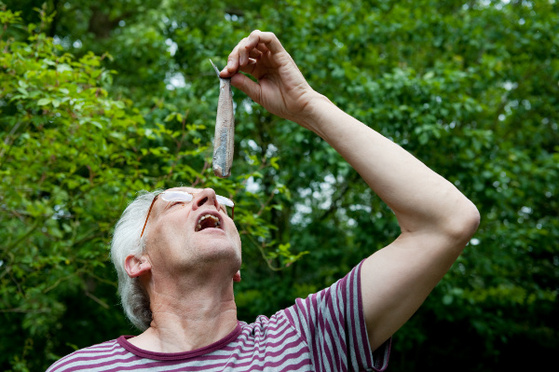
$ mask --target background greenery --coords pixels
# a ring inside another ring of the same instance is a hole
[[[480,209],[483,224],[461,257],[412,320],[394,336],[390,371],[445,370],[483,371],[533,369],[552,362],[559,347],[559,245],[558,192],[559,176],[559,5],[556,0],[369,1],[315,0],[242,1],[196,0],[105,0],[47,1],[5,1],[0,10],[0,226],[0,370],[43,370],[58,358],[78,348],[136,332],[122,314],[116,294],[116,276],[107,258],[112,229],[123,209],[140,190],[184,185],[212,186],[237,200],[236,219],[244,244],[243,282],[236,287],[240,318],[247,321],[289,305],[294,299],[329,285],[367,255],[394,239],[399,230],[392,214],[340,157],[315,135],[265,112],[236,89],[236,152],[232,179],[216,180],[208,169],[219,84],[207,58],[222,66],[235,43],[255,28],[276,32],[313,87],[329,97],[343,109],[399,143],[462,190]]]

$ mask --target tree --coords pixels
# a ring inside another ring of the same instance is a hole
[[[42,9],[41,24],[29,24],[26,29],[21,29],[19,14],[2,8],[1,13],[4,32],[1,44],[2,94],[0,98],[2,113],[2,142],[0,146],[1,205],[2,241],[0,268],[3,326],[0,363],[18,370],[42,370],[65,349],[81,342],[93,342],[111,329],[130,334],[130,327],[118,308],[114,271],[108,264],[108,247],[113,226],[126,205],[139,190],[168,187],[180,182],[212,186],[217,180],[208,171],[208,136],[200,135],[203,125],[189,122],[186,114],[159,107],[160,112],[167,112],[165,119],[146,127],[144,119],[128,100],[117,100],[110,97],[105,87],[111,85],[112,73],[101,65],[102,60],[111,56],[86,53],[78,59],[65,51],[41,31],[53,20]],[[266,240],[270,224],[241,209],[237,214],[237,223],[256,238]],[[235,180],[217,185],[226,193],[235,194],[260,165]],[[250,196],[238,198],[239,205],[250,205],[265,197],[256,191]],[[19,41],[12,36],[16,31],[29,35],[27,40]],[[81,340],[74,339],[75,332],[82,334]],[[110,320],[104,321],[108,313]]]
[[[389,209],[373,194],[345,162],[316,136],[267,113],[236,90],[236,153],[232,180],[218,181],[207,172],[218,82],[207,59],[211,57],[220,66],[235,43],[255,28],[275,31],[312,85],[345,110],[395,140],[461,189],[481,209],[482,225],[465,252],[418,313],[395,337],[391,371],[423,368],[490,371],[508,367],[519,353],[537,354],[544,361],[559,345],[556,302],[559,267],[557,186],[558,182],[559,12],[555,1],[370,1],[366,2],[318,1],[243,1],[92,2],[84,0],[69,3],[20,1],[8,4],[11,11],[21,10],[22,23],[9,11],[3,12],[2,24],[32,24],[31,28],[8,26],[2,37],[1,150],[3,247],[0,270],[3,315],[12,343],[2,340],[1,367],[20,369],[46,366],[47,360],[71,351],[66,342],[81,347],[131,331],[116,305],[114,279],[105,254],[113,223],[138,190],[192,183],[216,185],[235,198],[244,247],[243,281],[236,292],[240,318],[250,321],[259,313],[267,314],[335,281],[366,255],[397,237],[398,227]],[[47,350],[45,358],[31,356]]]

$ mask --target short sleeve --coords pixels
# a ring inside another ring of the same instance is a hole
[[[285,310],[288,319],[306,341],[309,348],[314,366],[317,371],[384,371],[387,367],[390,350],[390,345],[389,341],[382,346],[373,354],[370,347],[363,312],[360,276],[362,262],[344,277],[328,288],[309,296],[305,299],[297,299],[295,304]]]

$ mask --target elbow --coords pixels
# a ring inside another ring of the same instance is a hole
[[[477,230],[479,226],[481,217],[477,207],[468,199],[464,197],[458,204],[454,210],[453,215],[447,223],[446,233],[451,239],[459,244],[463,247],[466,245]]]

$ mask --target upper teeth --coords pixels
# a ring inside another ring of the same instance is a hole
[[[202,225],[203,223],[206,219],[210,219],[213,221],[214,225],[213,227],[220,227],[220,223],[219,218],[213,215],[209,214],[201,217],[198,222],[196,229],[196,231],[198,231],[202,229]]]

